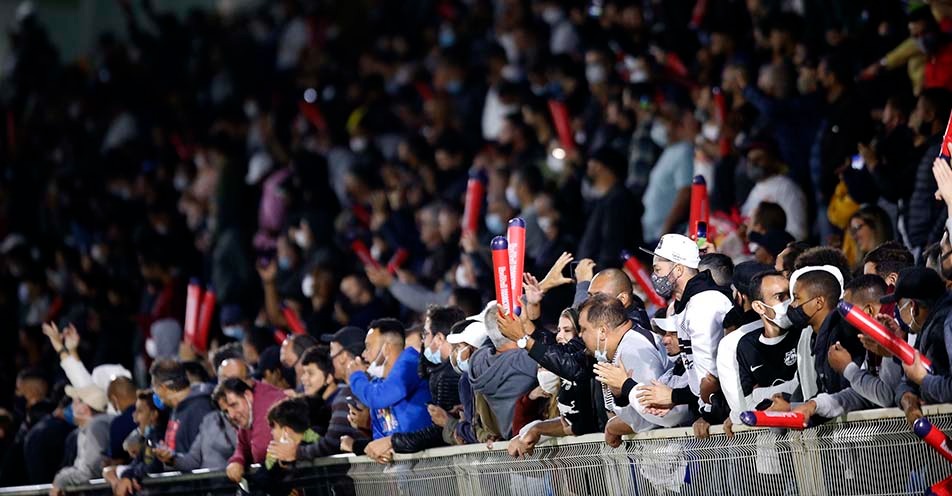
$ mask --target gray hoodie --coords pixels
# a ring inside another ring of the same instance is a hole
[[[507,440],[511,435],[515,407],[517,400],[529,392],[536,386],[538,365],[522,348],[495,354],[490,346],[483,346],[471,356],[469,377],[475,393],[482,393],[498,421],[500,432]]]
[[[200,468],[215,469],[221,469],[226,467],[228,459],[234,452],[237,441],[237,434],[235,429],[218,410],[214,410],[205,415],[201,423],[198,434],[187,453],[175,453],[174,466],[179,471],[188,471]]]

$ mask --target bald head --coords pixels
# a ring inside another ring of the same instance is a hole
[[[243,359],[231,358],[223,361],[219,367],[217,373],[219,382],[232,378],[236,378],[244,381],[248,381],[248,367],[246,363]]]
[[[600,294],[619,299],[625,308],[629,308],[633,302],[632,287],[631,282],[626,273],[619,269],[613,268],[600,271],[596,274],[592,280],[588,291],[588,295]]]

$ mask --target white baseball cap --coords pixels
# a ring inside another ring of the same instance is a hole
[[[686,236],[678,234],[665,234],[660,239],[657,246],[654,251],[643,248],[641,250],[651,255],[659,257],[677,264],[683,265],[693,269],[697,269],[700,261],[700,255],[697,243]]]
[[[461,332],[449,335],[445,339],[451,344],[465,343],[477,348],[481,347],[487,338],[487,333],[486,326],[481,322],[476,321],[472,322]]]

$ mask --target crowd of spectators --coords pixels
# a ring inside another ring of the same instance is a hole
[[[289,494],[297,462],[350,451],[386,464],[395,455],[439,446],[508,440],[510,454],[523,457],[545,438],[600,432],[616,448],[625,434],[688,425],[702,438],[718,423],[729,432],[745,409],[797,410],[818,423],[854,410],[897,406],[913,421],[924,403],[952,402],[952,292],[952,172],[941,144],[952,105],[952,5],[946,2],[805,0],[404,0],[399,2],[282,0],[243,10],[193,10],[184,18],[156,10],[149,0],[117,2],[126,18],[125,32],[100,34],[92,51],[76,61],[64,61],[27,2],[7,27],[11,48],[0,78],[0,311],[9,316],[0,346],[0,486],[52,483],[51,493],[104,476],[117,495],[134,494],[148,474],[171,470],[223,469],[231,481]],[[494,299],[489,243],[517,215],[527,222],[523,310],[519,317],[501,314]],[[844,299],[914,345],[933,365],[904,364],[845,321],[835,309]],[[193,278],[214,289],[218,302],[207,352],[183,338],[187,283]],[[707,240],[687,238],[692,184],[698,175],[706,181],[711,211]],[[670,304],[656,307],[622,268],[621,251],[630,250],[650,268],[653,290]],[[469,177],[486,178],[477,233],[460,228]],[[362,260],[354,245],[362,242],[377,265]],[[307,332],[292,334],[293,314]]]

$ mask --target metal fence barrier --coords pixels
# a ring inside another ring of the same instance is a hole
[[[899,409],[861,411],[802,432],[736,427],[734,437],[728,440],[719,426],[712,427],[710,439],[696,439],[690,428],[656,430],[628,437],[620,448],[608,448],[601,434],[555,439],[539,445],[531,457],[515,460],[506,453],[506,443],[440,448],[410,455],[396,455],[391,465],[380,465],[364,457],[338,456],[318,460],[297,469],[289,484],[309,494],[362,495],[466,495],[548,496],[553,495],[783,495],[822,496],[923,494],[928,487],[952,473],[952,465],[915,436]],[[225,479],[222,471],[199,471],[188,473],[172,472],[149,477],[141,494],[235,494],[236,486]],[[924,412],[935,425],[947,433],[952,432],[952,405],[925,406]],[[49,485],[0,488],[0,496],[48,494]],[[92,481],[90,485],[70,489],[69,494],[107,495],[111,491],[102,481]]]

